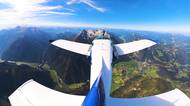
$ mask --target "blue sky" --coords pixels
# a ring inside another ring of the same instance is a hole
[[[101,27],[131,29],[153,30],[164,31],[189,32],[190,28],[190,0],[0,0],[0,26],[23,25],[43,25],[66,26],[80,26]]]

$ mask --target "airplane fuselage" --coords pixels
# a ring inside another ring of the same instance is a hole
[[[111,85],[112,77],[112,66],[113,54],[113,50],[112,41],[108,39],[96,39],[93,41],[93,45],[91,49],[91,75],[90,82],[90,86],[91,88],[94,82],[100,74],[101,72],[102,76],[103,77],[101,77],[104,84],[104,90],[105,98],[108,98],[110,94]],[[102,69],[103,68],[105,69]]]

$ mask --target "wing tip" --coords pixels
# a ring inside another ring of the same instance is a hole
[[[56,40],[49,40],[49,43],[51,43],[55,41]]]
[[[160,43],[160,41],[159,40],[151,39],[145,39],[151,41],[154,45]]]
[[[49,40],[50,44],[54,45],[55,47],[56,45],[61,39],[57,40]]]
[[[35,80],[31,79],[27,81],[21,85],[18,89],[21,88],[26,85],[32,82],[35,82],[33,81]]]
[[[16,91],[15,89],[16,92],[19,88],[20,89],[26,85],[32,82],[35,82],[33,81],[35,80],[31,79],[27,81],[18,87]],[[15,92],[13,92],[10,96],[14,93]]]

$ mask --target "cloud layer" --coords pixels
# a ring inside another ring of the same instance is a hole
[[[64,7],[60,5],[50,6],[44,4],[48,2],[48,0],[0,0],[0,4],[5,6],[8,7],[4,9],[0,9],[0,20],[6,20],[8,24],[9,23],[27,23],[28,21],[32,21],[33,19],[41,16],[52,15],[72,15],[75,13],[69,12],[58,12],[58,10],[64,9]]]
[[[70,6],[70,8],[72,4],[79,4],[83,3],[96,10],[99,12],[105,12],[106,10],[105,8],[99,7],[96,4],[96,3],[91,0],[70,0],[66,2],[63,1],[62,3],[63,3],[62,5],[55,5],[51,6],[47,3],[52,2],[54,1],[52,0],[0,0],[0,7],[3,6],[6,8],[0,8],[0,24],[25,24],[34,23],[44,16],[47,17],[51,15],[52,16],[64,16],[64,17],[73,15],[77,14],[77,11],[67,7]],[[67,8],[63,7],[63,5],[64,3]]]

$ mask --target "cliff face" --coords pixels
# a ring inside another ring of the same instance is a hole
[[[74,41],[85,43],[92,43],[92,39],[93,40],[97,37],[99,36],[104,37],[110,39],[111,37],[111,35],[107,32],[104,30],[98,29],[100,30],[82,30],[76,37],[75,39],[74,37]]]

